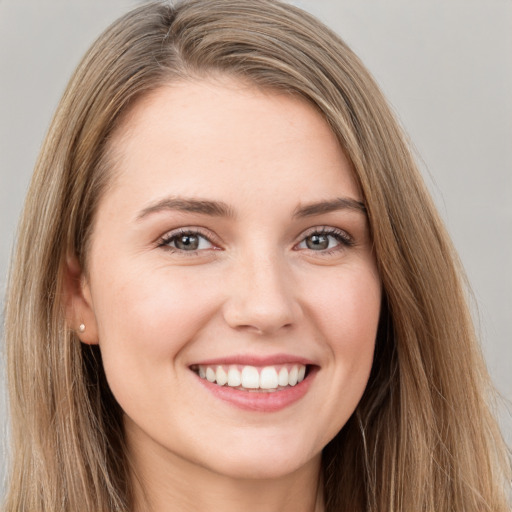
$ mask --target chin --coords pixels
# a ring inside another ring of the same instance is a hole
[[[307,466],[315,467],[320,465],[321,453],[309,455],[299,446],[293,447],[278,446],[280,447],[269,446],[267,443],[263,444],[254,442],[242,447],[233,447],[223,458],[215,454],[214,458],[208,466],[214,472],[236,479],[258,479],[262,480],[283,478],[294,473]]]

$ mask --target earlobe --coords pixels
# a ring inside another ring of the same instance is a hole
[[[66,266],[63,285],[63,293],[65,302],[66,320],[71,330],[75,331],[82,343],[89,344],[98,344],[99,340],[96,320],[92,300],[90,286],[86,278],[76,257],[69,255],[66,259]]]

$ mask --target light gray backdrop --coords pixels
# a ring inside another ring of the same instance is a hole
[[[510,402],[512,394],[512,0],[302,0],[295,3],[315,14],[339,33],[361,57],[380,83],[414,143],[428,184],[460,252],[478,302],[482,344],[492,376],[499,390]],[[0,297],[4,295],[7,267],[17,219],[37,152],[59,98],[72,71],[87,48],[104,27],[119,15],[140,2],[131,0],[0,0]],[[6,402],[0,375],[0,439],[5,440]],[[504,406],[500,414],[508,441],[512,441],[512,418]],[[0,443],[0,481],[4,457]]]

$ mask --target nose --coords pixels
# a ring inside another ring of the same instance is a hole
[[[252,257],[242,259],[230,273],[229,296],[224,304],[224,318],[227,324],[234,329],[265,335],[273,334],[283,329],[292,328],[300,319],[302,312],[290,270],[284,261],[275,256],[268,255],[262,256],[252,255]]]

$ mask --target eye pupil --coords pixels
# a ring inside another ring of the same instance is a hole
[[[197,250],[199,246],[199,236],[189,234],[185,234],[178,237],[175,241],[175,245],[177,249],[184,250]]]
[[[328,248],[329,244],[329,239],[327,235],[315,234],[306,238],[306,245],[309,249],[316,250],[324,250]]]

